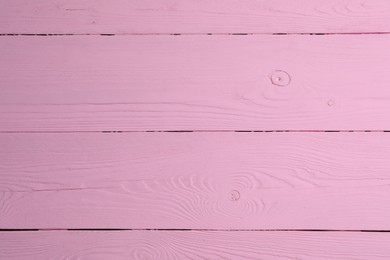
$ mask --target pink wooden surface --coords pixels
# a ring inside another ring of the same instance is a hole
[[[390,130],[390,98],[388,69],[390,65],[390,35],[264,36],[160,36],[117,36],[5,37],[0,37],[0,85],[0,131],[135,131],[158,130]]]
[[[86,1],[74,0],[0,0],[0,33],[22,33],[35,34],[39,33],[70,34],[100,33],[121,34],[160,34],[183,33],[199,34],[214,33],[335,33],[390,32],[390,2],[386,0],[240,0],[115,0],[111,1],[91,0]]]
[[[0,259],[22,260],[39,259],[168,259],[213,259],[217,260],[228,259],[354,259],[390,259],[390,235],[386,233],[346,232],[263,232],[247,231],[225,232],[151,231],[80,232],[62,231],[48,231],[44,232],[0,232]]]
[[[90,0],[0,0],[0,259],[348,259],[389,259],[390,201],[390,132],[390,97],[390,51],[390,2],[386,0],[118,0],[111,1]],[[191,133],[165,132],[183,129]],[[342,130],[337,133],[327,133],[323,130]],[[246,133],[233,130],[259,131]]]
[[[95,133],[47,134],[1,134],[0,159],[1,169],[0,228],[111,228],[228,229],[340,229],[345,230],[390,229],[389,191],[390,179],[390,133],[134,133],[112,134]]]

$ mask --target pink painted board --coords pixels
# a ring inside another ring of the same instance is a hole
[[[390,235],[386,233],[340,232],[283,232],[237,231],[233,232],[221,231],[214,232],[186,231],[113,231],[101,232],[51,231],[39,231],[35,232],[0,232],[0,259],[14,260],[49,259],[163,259],[246,259],[345,259],[349,258],[364,259],[388,259],[390,255]]]
[[[390,133],[268,133],[130,133],[114,134],[90,133],[0,134],[0,176],[1,180],[0,205],[0,229],[101,228],[118,228],[211,229],[297,229],[390,230],[390,189]]]
[[[111,1],[87,0],[0,1],[0,259],[344,259],[348,258],[390,259],[390,236],[386,231],[390,230],[390,134],[382,130],[390,130],[390,51],[390,2],[385,0],[161,0],[119,0]],[[335,134],[323,130],[343,130]]]
[[[106,37],[101,36],[21,37],[0,37],[0,131],[33,131],[37,132],[64,131],[134,131],[157,130],[372,130],[390,130],[390,75],[388,71],[390,64],[390,35],[337,35],[315,36],[293,35],[283,36],[256,35],[246,36],[131,36]]]
[[[195,34],[218,33],[352,33],[378,33],[390,32],[390,2],[386,0],[305,0],[294,1],[288,0],[145,0],[118,0],[112,1],[86,0],[82,1],[78,0],[0,0],[0,33],[9,34],[124,34],[165,34],[176,33]]]

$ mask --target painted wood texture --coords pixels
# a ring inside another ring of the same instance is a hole
[[[269,259],[390,259],[390,235],[386,233],[338,232],[236,232],[216,232],[144,231],[97,232],[51,231],[47,232],[0,232],[0,259],[133,259]]]
[[[390,64],[390,35],[271,36],[161,36],[116,36],[8,37],[0,37],[0,85],[0,131],[134,131],[157,130],[366,130],[390,130],[390,97],[388,68]]]
[[[0,33],[55,34],[99,34],[103,33],[118,34],[151,34],[188,33],[196,34],[217,33],[337,33],[390,32],[390,2],[386,0],[303,0],[296,1],[282,0],[167,0],[160,1],[150,0],[118,0],[112,1],[90,0],[86,1],[74,0],[12,0],[0,0]]]
[[[107,228],[210,229],[301,229],[390,230],[390,171],[390,133],[274,133],[134,133],[112,134],[95,133],[53,134],[1,134],[0,159],[1,190],[0,195],[0,228],[6,229],[13,228]]]

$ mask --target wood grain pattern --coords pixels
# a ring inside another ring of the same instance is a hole
[[[390,35],[349,35],[307,36],[118,36],[6,37],[0,37],[0,131],[133,131],[156,130],[366,130],[390,130],[390,97],[388,68],[390,64]],[[286,71],[288,75],[277,71]]]
[[[90,232],[49,231],[51,232],[0,232],[0,259],[70,259],[198,259],[337,259],[390,259],[390,233],[335,232],[206,232],[186,231],[188,232],[155,231]]]
[[[0,228],[116,228],[235,229],[339,229],[346,230],[390,229],[390,188],[390,133],[148,133],[99,134],[95,133],[64,134],[0,134],[0,161],[1,192],[0,197]]]
[[[0,0],[0,33],[64,34],[107,33],[113,34],[190,33],[334,33],[390,32],[390,3],[386,0],[302,0],[297,1],[279,0],[167,0],[160,1],[150,0],[120,0],[110,1],[90,0],[86,1],[74,0],[33,0]]]
[[[390,51],[390,1],[384,0],[119,0],[112,1],[95,0],[0,0],[0,259],[390,259],[390,232],[390,218],[390,81]],[[337,133],[317,132],[323,130],[345,130]]]

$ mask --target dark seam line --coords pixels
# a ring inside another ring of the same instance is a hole
[[[135,36],[170,36],[168,35],[175,36],[202,36],[219,35],[221,36],[226,35],[237,36],[260,35],[275,35],[279,36],[300,35],[322,36],[331,35],[375,35],[390,34],[390,32],[355,32],[325,33],[321,32],[309,33],[285,33],[281,32],[273,33],[242,33],[237,33],[34,33],[0,33],[0,36],[61,36],[130,36],[134,35]]]
[[[118,228],[76,228],[72,229],[0,229],[0,232],[24,232],[47,231],[104,231],[156,231],[187,232],[192,231],[211,232],[383,232],[390,233],[390,230],[365,230],[331,229],[165,229],[140,229]]]
[[[118,131],[112,130],[94,131],[90,131],[85,131],[0,131],[0,134],[51,134],[82,133],[97,133],[110,134],[133,133],[270,133],[274,132],[279,133],[375,133],[390,132],[390,130],[143,130],[136,131],[138,130]]]

